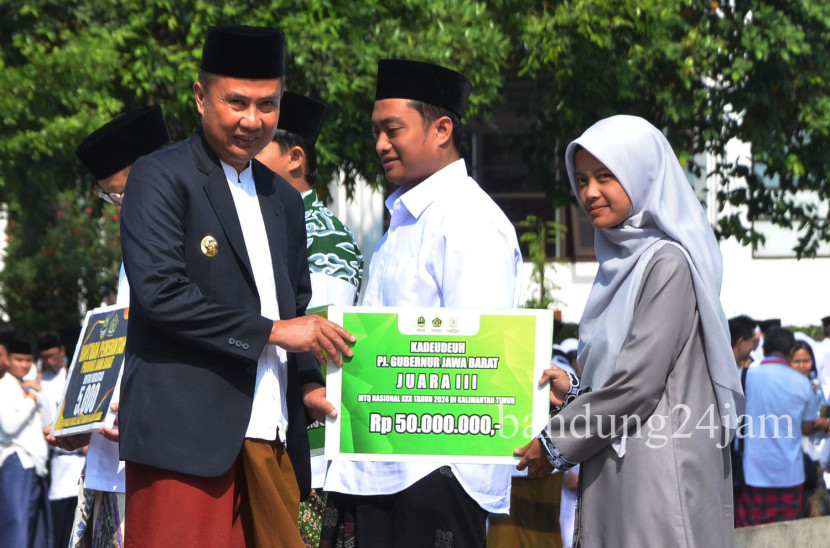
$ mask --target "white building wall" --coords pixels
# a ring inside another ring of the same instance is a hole
[[[791,259],[753,259],[751,248],[742,246],[734,240],[720,243],[724,259],[724,279],[720,298],[728,318],[743,313],[757,319],[781,318],[783,325],[820,325],[820,318],[830,315],[830,294],[825,287],[830,273],[830,258]]]
[[[331,200],[327,207],[351,230],[364,257],[364,285],[368,274],[368,266],[372,256],[383,234],[384,204],[384,197],[381,189],[374,190],[366,181],[360,181],[355,185],[353,197],[349,199],[344,185],[340,182],[330,185]]]
[[[796,259],[754,259],[751,250],[732,239],[721,243],[724,267],[721,301],[727,318],[744,314],[756,319],[780,318],[783,324],[801,326],[820,325],[820,318],[830,315],[830,292],[825,287],[830,276],[830,258]],[[598,266],[596,262],[558,264],[553,271],[549,270],[547,274],[560,288],[554,296],[564,302],[554,306],[563,311],[562,320],[571,323],[579,323]],[[534,290],[530,283],[531,266],[525,262],[523,302],[527,300]]]

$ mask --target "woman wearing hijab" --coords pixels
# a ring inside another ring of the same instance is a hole
[[[802,488],[802,517],[816,517],[821,516],[821,498],[826,497],[826,486],[822,484],[819,489],[819,481],[824,481],[820,476],[819,463],[822,446],[827,443],[827,433],[820,431],[802,435],[802,447],[804,467],[804,482]],[[817,378],[816,362],[813,348],[814,340],[802,332],[796,332],[795,337],[796,341],[790,361],[791,367],[809,379],[816,399],[817,408],[820,409],[827,404],[820,383]],[[818,500],[814,500],[814,496],[817,490],[821,493]]]
[[[728,445],[744,405],[731,347],[727,322],[719,301],[722,272],[721,256],[714,234],[677,158],[662,133],[640,117],[616,116],[600,121],[569,145],[566,155],[567,170],[574,191],[595,228],[595,252],[600,266],[580,324],[578,364],[583,373],[580,381],[553,367],[539,382],[552,382],[551,401],[563,407],[537,439],[515,453],[523,457],[518,468],[530,467],[530,476],[542,475],[554,466],[563,471],[581,462],[575,546],[731,546],[733,531],[731,470]]]

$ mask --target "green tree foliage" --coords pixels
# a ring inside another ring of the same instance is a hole
[[[830,79],[830,3],[811,0],[778,1],[762,0],[569,0],[550,2],[506,2],[501,4],[510,13],[508,35],[517,37],[513,60],[520,76],[530,78],[541,101],[523,106],[534,122],[523,153],[534,169],[548,174],[569,141],[600,118],[619,113],[638,114],[664,129],[678,156],[692,173],[712,175],[721,212],[725,204],[745,206],[745,212],[732,210],[719,218],[718,229],[720,238],[735,237],[748,244],[761,238],[751,229],[753,220],[766,217],[775,223],[805,229],[797,253],[813,255],[820,241],[830,241],[830,221],[817,205],[830,197]],[[752,145],[752,159],[735,159],[725,153],[733,138]],[[560,204],[568,193],[567,183],[561,167],[556,172],[559,187],[550,189]],[[718,160],[712,173],[694,162],[695,155],[706,152]],[[737,178],[748,184],[731,184]]]
[[[21,247],[26,241],[20,237],[23,225],[17,221],[11,220],[7,228],[8,239],[6,263],[0,277],[4,288],[15,288],[3,293],[6,310],[17,329],[31,337],[48,330],[58,331],[78,323],[79,306],[89,310],[113,295],[118,277],[120,258],[118,214],[114,206],[101,207],[103,203],[90,193],[79,197],[73,189],[57,193],[51,202],[55,207],[55,220],[45,228],[36,253],[21,255]]]
[[[723,211],[718,227],[720,236],[756,241],[751,222],[762,217],[805,228],[799,251],[809,254],[830,237],[827,217],[817,207],[830,193],[830,93],[830,3],[813,0],[733,0],[721,3],[709,0],[421,0],[342,2],[329,0],[0,0],[0,199],[13,226],[6,261],[33,278],[48,267],[35,259],[46,246],[47,236],[59,223],[60,197],[73,196],[87,209],[92,181],[74,157],[74,148],[87,134],[119,113],[151,103],[162,104],[175,139],[187,137],[200,123],[191,94],[206,26],[235,23],[276,26],[285,30],[289,49],[286,88],[322,99],[334,107],[319,142],[321,176],[342,173],[348,189],[360,175],[376,184],[382,180],[369,127],[377,59],[384,57],[404,57],[441,63],[461,70],[473,79],[474,89],[467,120],[488,120],[492,107],[505,99],[504,92],[516,83],[524,98],[510,103],[529,129],[516,153],[529,167],[529,178],[549,182],[548,199],[556,206],[571,200],[561,160],[567,143],[598,119],[616,113],[639,114],[664,129],[682,162],[694,173],[707,169],[694,161],[700,152],[722,159],[712,173],[720,204],[745,205],[746,215]],[[22,321],[12,306],[14,293],[33,304],[40,290],[15,287],[5,275],[0,292],[13,323]],[[752,144],[754,167],[733,160],[723,153],[732,138]],[[62,293],[75,292],[77,303],[87,302],[80,276],[72,283],[60,280]],[[101,266],[95,274],[112,286],[113,270]],[[728,184],[735,177],[745,177],[747,186]],[[49,304],[37,312],[47,319]],[[807,189],[813,201],[802,198]]]
[[[526,258],[533,268],[531,276],[531,281],[534,287],[534,294],[524,305],[529,308],[548,308],[559,301],[554,295],[558,288],[551,279],[545,276],[556,266],[548,264],[547,253],[548,247],[557,244],[566,231],[566,226],[550,221],[546,221],[535,215],[529,215],[518,224],[525,230],[520,236],[520,241],[526,243],[528,247],[528,253]]]
[[[88,133],[124,111],[155,102],[163,107],[175,140],[189,135],[200,122],[191,96],[206,26],[237,23],[280,27],[286,32],[288,48],[286,88],[322,99],[334,107],[318,144],[321,175],[343,173],[350,189],[359,175],[375,183],[382,176],[369,126],[377,61],[384,57],[405,57],[447,64],[470,75],[475,87],[470,106],[470,115],[485,115],[497,97],[510,43],[485,3],[468,0],[334,2],[329,0],[290,1],[206,0],[0,0],[0,198],[12,223],[6,257],[8,272],[0,278],[5,311],[16,325],[35,332],[52,321],[54,300],[40,299],[39,292],[54,290],[90,307],[97,304],[88,285],[111,289],[116,272],[99,267],[97,284],[63,263],[67,273],[58,279],[44,275],[51,267],[42,257],[42,251],[50,246],[49,236],[59,224],[56,203],[63,190],[74,194],[85,211],[93,182],[74,156],[74,148]],[[90,263],[98,254],[78,250],[77,259]],[[75,306],[76,322],[81,313]],[[23,283],[38,279],[44,283]]]

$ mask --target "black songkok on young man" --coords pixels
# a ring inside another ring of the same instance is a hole
[[[435,64],[406,60],[383,59],[379,61],[377,79],[375,101],[386,99],[411,99],[446,109],[461,118],[466,107],[472,84],[465,76],[457,72]]]
[[[282,97],[280,107],[280,114],[277,129],[300,136],[315,144],[329,112],[329,107],[323,102],[295,93],[285,92]]]
[[[58,334],[54,332],[48,332],[43,334],[38,337],[36,343],[37,351],[41,352],[48,349],[55,348],[59,348],[63,346],[63,344]]]
[[[6,348],[9,354],[14,354],[33,355],[32,342],[18,338],[15,338],[6,345]]]
[[[761,331],[765,333],[773,327],[781,327],[782,323],[780,319],[770,319],[766,320],[759,321],[759,327]]]

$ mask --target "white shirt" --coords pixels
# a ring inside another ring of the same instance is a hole
[[[817,341],[813,346],[816,362],[817,375],[826,398],[830,397],[830,338],[825,338],[820,341]]]
[[[84,484],[87,489],[118,493],[125,493],[125,463],[119,459],[119,452],[118,443],[109,440],[97,433],[93,433],[90,439],[88,451]]]
[[[272,261],[268,239],[250,164],[240,174],[232,167],[221,161],[241,226],[261,305],[261,315],[272,320],[280,320]],[[285,444],[288,424],[287,419],[288,414],[285,395],[287,379],[287,355],[284,349],[267,343],[258,358],[256,381],[251,416],[246,434],[247,438],[275,441],[278,430],[280,441]]]
[[[820,451],[819,463],[820,463],[823,470],[830,468],[830,440],[825,440],[825,443],[822,444]],[[827,472],[825,472],[825,480],[827,480]]]
[[[130,285],[125,271],[123,261],[120,267],[118,285],[115,305],[122,307],[128,307],[130,304]]]
[[[64,366],[56,373],[41,367],[41,386],[42,390],[56,405],[59,404],[63,396],[68,376],[68,369]]]
[[[327,275],[322,273],[310,272],[312,296],[307,309],[327,305],[333,305],[350,306],[354,305],[357,289],[353,285],[342,279]],[[311,474],[311,488],[320,490],[324,485],[329,461],[322,455],[314,455],[310,458]]]
[[[521,260],[515,229],[501,210],[467,173],[464,160],[457,160],[409,190],[400,187],[385,202],[391,214],[390,227],[377,247],[370,266],[363,304],[367,306],[501,308],[515,307],[517,302],[517,281]],[[466,464],[333,461],[326,479],[325,490],[360,495],[392,494],[403,490],[441,466],[449,466],[464,489],[485,510],[492,513],[505,513],[509,510],[511,466]]]
[[[804,482],[801,423],[814,420],[818,415],[816,399],[808,379],[788,365],[786,360],[768,356],[761,364],[748,370],[746,382],[746,412],[748,423],[744,441],[744,472],[746,484],[755,487],[792,487]],[[763,416],[767,417],[764,422],[759,419]]]
[[[17,454],[22,467],[27,469],[34,468],[37,475],[45,476],[47,468],[48,447],[41,431],[50,423],[52,402],[42,394],[37,394],[37,402],[25,397],[20,381],[7,372],[0,380],[0,467],[12,455]]]
[[[85,457],[80,450],[68,452],[58,448],[50,448],[50,479],[48,495],[49,500],[59,500],[78,496],[78,481],[85,463]],[[54,404],[56,414],[63,397],[68,377],[68,371],[66,367],[62,367],[57,373],[43,369],[41,382],[42,390]]]
[[[318,272],[310,272],[310,276],[312,296],[307,308],[310,309],[326,305],[333,305],[350,306],[354,305],[357,293],[357,288],[345,280],[322,273]]]

